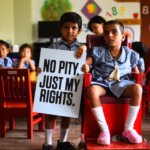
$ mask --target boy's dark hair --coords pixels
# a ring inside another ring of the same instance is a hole
[[[124,31],[124,26],[120,21],[116,20],[111,20],[104,23],[104,29],[105,27],[105,26],[113,24],[116,24],[120,26],[120,30],[123,35]]]
[[[77,23],[79,28],[79,31],[82,27],[82,19],[80,15],[74,12],[67,12],[63,14],[60,19],[60,29],[62,27],[64,23],[69,22]]]
[[[31,51],[32,54],[32,49],[30,45],[26,43],[25,43],[23,44],[19,47],[19,55],[23,50],[25,48],[29,48]]]
[[[100,16],[99,16],[95,15],[97,16],[92,17],[88,23],[88,28],[91,32],[92,30],[91,25],[95,23],[102,24],[104,24],[106,22],[104,18]]]
[[[3,40],[0,40],[0,45],[5,45],[5,46],[7,49],[11,47],[10,46],[6,41]]]
[[[143,42],[137,41],[133,42],[132,41],[132,46],[131,46],[133,50],[135,50],[138,54],[139,52],[140,57],[143,57],[147,51],[148,50],[146,46]]]

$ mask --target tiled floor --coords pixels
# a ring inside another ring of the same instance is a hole
[[[40,133],[35,131],[34,134],[34,139],[32,140],[26,138],[26,126],[25,121],[21,119],[21,120],[19,119],[16,124],[16,129],[13,131],[7,130],[7,133],[6,138],[0,138],[0,150],[40,150],[42,149],[42,145],[44,142],[44,136],[45,138],[44,132],[40,132]],[[80,142],[80,124],[76,124],[74,119],[72,119],[72,121],[69,134],[69,141],[75,143],[76,147],[78,147],[78,143]],[[143,137],[150,145],[150,111],[143,120]],[[56,130],[54,134],[54,146],[56,146],[57,139],[59,138],[59,118],[57,123]]]

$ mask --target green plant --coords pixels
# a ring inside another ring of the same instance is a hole
[[[42,6],[41,11],[41,16],[44,21],[46,21],[59,20],[62,14],[64,13],[72,10],[72,6],[69,0],[45,0]]]

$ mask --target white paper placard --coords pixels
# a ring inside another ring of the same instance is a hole
[[[35,94],[34,101],[33,111],[42,113],[47,114],[70,117],[74,118],[78,118],[80,105],[82,89],[83,81],[83,74],[84,74],[81,69],[86,59],[86,54],[82,55],[82,57],[78,59],[75,57],[75,53],[74,51],[70,51],[54,49],[42,48],[41,50],[39,67],[41,68],[42,72],[38,75]]]

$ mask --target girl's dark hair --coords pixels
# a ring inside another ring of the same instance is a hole
[[[79,28],[79,31],[82,27],[82,19],[80,15],[74,12],[67,12],[63,14],[60,19],[60,29],[62,27],[64,23],[69,22],[77,23]]]
[[[20,54],[23,50],[25,48],[29,48],[31,51],[32,54],[32,49],[30,45],[26,43],[22,44],[19,48],[19,56]]]
[[[131,46],[133,50],[135,50],[138,54],[139,52],[140,57],[143,57],[144,56],[148,49],[144,43],[139,41],[134,41],[136,42],[132,42],[132,46]]]
[[[123,35],[124,31],[124,27],[123,23],[119,22],[121,21],[115,20],[111,20],[104,23],[104,29],[105,27],[105,26],[113,24],[116,24],[120,26],[120,30]]]
[[[95,15],[97,16],[92,17],[88,23],[88,28],[91,32],[92,30],[91,25],[95,23],[102,24],[104,24],[106,22],[104,18],[100,16],[99,16]]]
[[[2,45],[6,45],[5,46],[7,49],[11,47],[10,46],[6,41],[2,40],[0,40],[0,44]]]

